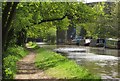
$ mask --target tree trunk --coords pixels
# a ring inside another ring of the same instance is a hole
[[[10,12],[10,9],[12,5],[12,2],[8,2],[5,7],[2,14],[2,26],[4,29],[8,16],[8,12]]]
[[[17,45],[21,46],[22,45],[23,46],[24,45],[26,40],[26,37],[27,33],[26,35],[27,31],[24,29],[22,29],[22,30],[18,32]]]
[[[6,41],[6,45],[5,49],[7,49],[9,45],[9,43],[10,43],[13,38],[14,40],[14,30],[15,29],[11,28],[8,33],[8,37]]]
[[[9,14],[4,15],[5,19],[7,17],[9,18],[5,21],[6,25],[3,24],[4,25],[4,27],[2,27],[3,28],[2,37],[3,40],[2,40],[3,51],[5,51],[7,48],[6,48],[6,41],[7,41],[7,37],[8,37],[8,31],[9,31],[11,25],[11,22],[12,22],[18,2],[14,2],[10,11],[10,15]],[[10,3],[8,2],[10,7]],[[8,7],[8,5],[5,6]],[[5,10],[3,14],[5,13]],[[6,9],[7,10],[7,9]],[[7,11],[6,12],[7,12]],[[8,16],[9,16],[9,17]],[[3,20],[4,20],[4,19]],[[6,48],[6,49],[5,48]]]
[[[57,27],[56,35],[57,33],[56,37],[57,36],[56,38],[58,39],[56,39],[57,43],[57,45],[64,44],[65,44],[66,40],[66,30],[61,30],[60,27]]]

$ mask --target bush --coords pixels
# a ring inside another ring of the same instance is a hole
[[[14,78],[14,77],[16,73],[16,62],[20,59],[24,57],[24,56],[28,54],[28,51],[23,48],[19,46],[15,46],[17,47],[9,47],[6,52],[3,53],[3,78],[6,79],[10,79]]]
[[[33,42],[31,41],[27,43],[26,46],[27,48],[31,48],[36,49],[40,47],[35,43],[37,42]]]

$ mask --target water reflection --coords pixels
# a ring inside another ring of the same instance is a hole
[[[85,67],[87,69],[92,73],[96,75],[96,74],[98,75],[102,75],[100,76],[104,79],[107,79],[120,78],[119,73],[120,75],[119,71],[120,72],[118,61],[119,62],[118,56],[119,57],[120,52],[119,50],[111,49],[97,48],[85,47],[83,47],[87,49],[87,52],[86,53],[80,52],[70,52],[67,54],[66,54],[68,58],[76,61],[78,65],[79,64],[81,66]],[[63,49],[66,49],[66,47],[63,47]],[[73,51],[75,48],[76,47],[73,47]],[[78,48],[82,48],[82,49],[84,48],[80,47]],[[69,48],[71,49],[70,46]]]
[[[96,54],[105,55],[110,55],[118,57],[120,57],[120,50],[114,49],[101,48],[93,48],[95,47],[92,48],[91,46],[90,51],[91,52]]]

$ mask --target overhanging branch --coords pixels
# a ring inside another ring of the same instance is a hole
[[[46,22],[59,21],[63,20],[67,15],[65,15],[61,18],[57,18],[53,19],[42,20],[39,22],[38,23],[34,23],[34,25],[39,24]]]

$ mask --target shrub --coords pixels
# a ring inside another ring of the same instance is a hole
[[[40,47],[35,43],[37,42],[33,42],[31,41],[29,42],[25,45],[29,48],[31,48],[36,49]]]
[[[9,47],[6,52],[3,53],[3,78],[6,79],[10,79],[14,78],[14,77],[16,73],[16,62],[20,59],[24,57],[24,56],[28,54],[28,51],[23,48],[24,47],[17,46],[15,47]]]

